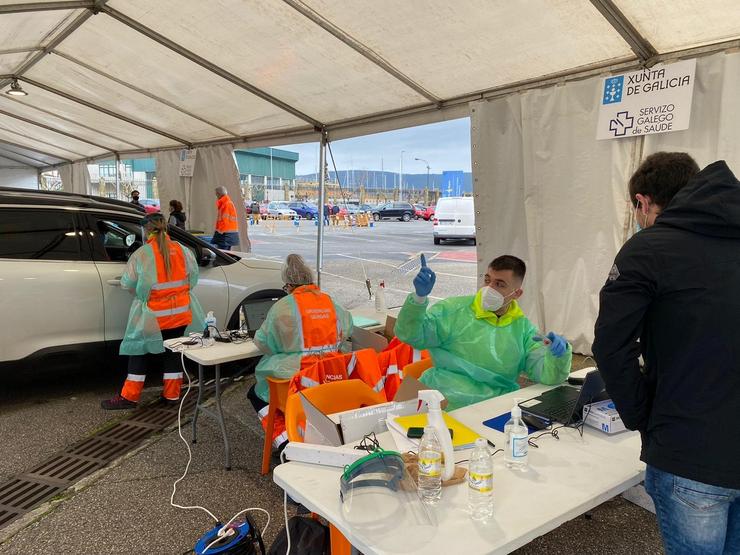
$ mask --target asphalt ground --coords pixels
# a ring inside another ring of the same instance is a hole
[[[182,553],[193,547],[196,539],[213,525],[203,511],[181,511],[168,506],[172,483],[183,471],[187,453],[175,430],[170,430],[150,440],[144,447],[84,481],[82,485],[16,525],[12,531],[0,529],[0,554],[71,553]],[[0,391],[0,441],[5,447],[0,462],[0,481],[30,469],[59,450],[126,416],[126,411],[110,413],[100,410],[98,401],[118,391],[123,376],[111,361],[92,361],[84,367],[55,368],[33,374],[8,377]],[[438,298],[471,293],[477,289],[475,247],[467,243],[433,245],[431,222],[379,222],[375,227],[347,230],[327,229],[322,287],[350,309],[368,302],[364,279],[386,280],[388,306],[399,306],[413,287],[411,283],[418,267],[418,255],[424,251],[438,277],[433,296]],[[204,504],[223,520],[250,505],[266,508],[273,518],[266,535],[268,546],[281,526],[283,492],[267,477],[259,475],[262,431],[245,395],[252,377],[233,386],[224,394],[227,428],[232,444],[233,471],[222,470],[222,448],[215,424],[202,418],[198,444],[193,447],[194,460],[188,478],[181,484],[177,499],[182,504]],[[590,519],[581,516],[529,544],[517,553],[662,553],[654,515],[618,497],[595,509]],[[316,227],[303,221],[297,231],[288,221],[274,227],[261,224],[250,228],[254,255],[280,261],[292,251],[303,255],[311,265],[316,259]],[[160,378],[151,376],[144,394],[144,403],[159,396]],[[256,521],[263,526],[265,519],[256,514]]]

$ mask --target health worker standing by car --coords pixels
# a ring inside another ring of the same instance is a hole
[[[178,401],[183,378],[179,354],[164,350],[163,340],[184,336],[187,331],[203,331],[205,321],[202,308],[192,291],[198,281],[198,267],[194,256],[188,248],[170,238],[167,232],[167,221],[159,212],[145,216],[142,221],[148,236],[147,243],[132,254],[121,277],[121,287],[130,291],[135,295],[130,311],[125,335],[119,350],[120,354],[129,356],[128,374],[120,394],[101,402],[102,409],[111,410],[136,408],[142,392],[147,372],[153,370],[163,372],[164,384],[162,397],[166,402],[174,404]]]
[[[238,226],[237,213],[234,204],[228,195],[227,188],[220,186],[215,189],[217,200],[216,205],[218,213],[215,229],[211,242],[221,250],[232,250],[230,248],[239,244]]]

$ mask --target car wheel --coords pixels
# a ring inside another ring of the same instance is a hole
[[[404,213],[402,217],[402,219],[405,223],[406,222],[410,221],[411,217],[410,214],[406,213]]]
[[[438,237],[434,237],[434,244],[436,245],[440,245],[441,241],[442,240]]]
[[[374,214],[373,215],[373,220],[377,222],[378,221],[380,221],[380,215],[376,213]]]
[[[474,246],[478,245],[477,244],[476,238],[473,238],[472,241],[472,245]]]
[[[309,213],[305,216],[307,220],[311,220],[313,219],[313,215]]]

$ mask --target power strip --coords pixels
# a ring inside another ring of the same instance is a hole
[[[289,442],[284,451],[284,455],[287,460],[342,468],[353,463],[368,454],[366,451],[344,446],[339,447],[297,442]]]

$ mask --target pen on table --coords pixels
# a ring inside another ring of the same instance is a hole
[[[491,447],[495,449],[496,447],[495,443],[494,443],[491,441],[487,439],[486,440],[487,442]]]

